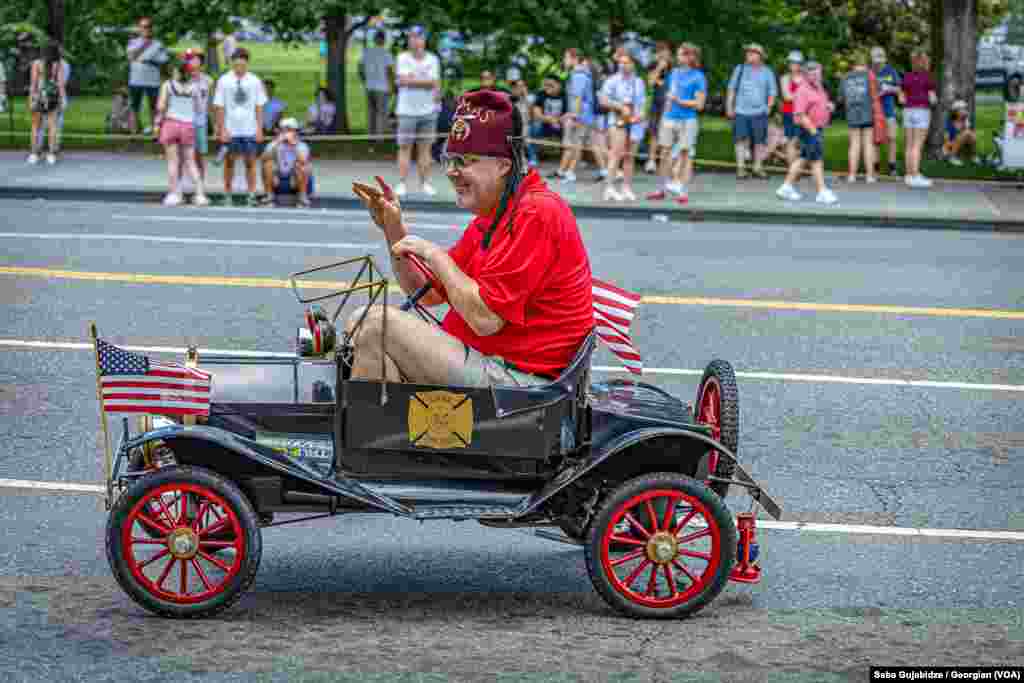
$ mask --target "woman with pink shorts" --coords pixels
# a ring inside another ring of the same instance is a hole
[[[162,85],[157,106],[159,141],[164,146],[168,169],[169,191],[163,201],[166,206],[179,206],[184,200],[179,188],[179,162],[183,160],[187,173],[191,176],[196,188],[194,203],[197,207],[209,205],[198,168],[195,155],[195,130],[194,126],[195,106],[192,89],[195,82],[190,79],[192,69],[199,68],[195,62],[189,61],[182,65],[177,74]]]

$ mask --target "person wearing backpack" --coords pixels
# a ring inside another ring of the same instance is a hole
[[[779,94],[774,73],[763,63],[766,56],[764,48],[758,44],[750,44],[745,47],[745,63],[735,67],[728,85],[727,106],[727,117],[733,120],[733,134],[737,163],[737,178],[742,179],[749,177],[745,165],[748,146],[752,144],[754,149],[753,162],[753,174],[759,178],[768,178],[763,166],[769,115]]]
[[[46,158],[48,164],[55,165],[58,140],[58,118],[66,97],[66,91],[58,45],[50,45],[45,50],[42,58],[35,60],[31,66],[31,76],[29,92],[30,109],[32,114],[31,152],[27,160],[29,164],[36,164],[40,161],[41,145],[40,129],[45,119],[48,131],[49,151]]]

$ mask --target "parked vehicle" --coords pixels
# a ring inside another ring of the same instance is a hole
[[[1006,101],[1015,102],[1020,101],[1022,88],[1024,84],[1024,47],[1004,43],[993,40],[987,40],[979,44],[976,77],[976,86],[981,87],[1002,87]]]

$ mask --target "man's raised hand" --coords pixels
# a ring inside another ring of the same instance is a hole
[[[363,202],[377,226],[389,234],[399,231],[402,226],[402,214],[400,202],[393,190],[380,176],[374,176],[380,188],[355,181],[352,186],[354,192]]]

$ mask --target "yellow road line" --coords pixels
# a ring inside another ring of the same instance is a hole
[[[649,295],[642,298],[642,303],[681,306],[726,307],[831,312],[909,315],[956,318],[976,318],[1024,320],[1024,311],[981,309],[922,307],[887,305],[841,304],[768,300],[665,296]],[[270,278],[167,275],[78,271],[32,267],[0,266],[0,274],[29,277],[148,284],[164,284],[194,286],[225,286],[259,288],[291,288],[288,280]],[[301,280],[296,285],[302,289],[333,290],[349,287],[350,282],[322,280]],[[391,285],[390,292],[401,292],[397,285]]]

